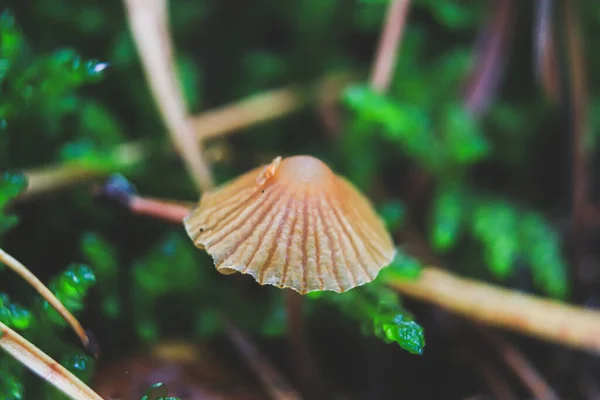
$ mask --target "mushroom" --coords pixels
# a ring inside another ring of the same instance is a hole
[[[239,272],[252,275],[259,284],[293,289],[301,294],[325,290],[343,292],[374,280],[381,269],[389,264],[395,255],[395,248],[388,232],[369,201],[350,182],[334,173],[325,163],[311,156],[300,155],[285,158],[277,157],[267,166],[254,169],[231,181],[204,194],[200,202],[184,220],[186,231],[197,247],[206,250],[213,258],[217,270],[224,274]]]

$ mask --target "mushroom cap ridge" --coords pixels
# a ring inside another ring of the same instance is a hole
[[[282,159],[278,157],[268,166],[254,169],[204,194],[199,204],[184,220],[186,231],[197,247],[204,249],[212,256],[218,271],[225,274],[239,272],[250,274],[261,285],[269,284],[282,288],[290,288],[302,294],[319,290],[345,291],[373,280],[382,268],[388,265],[396,254],[394,244],[381,219],[374,210],[370,202],[347,180],[333,173],[327,165],[317,158],[299,155]]]

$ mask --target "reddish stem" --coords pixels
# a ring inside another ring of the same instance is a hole
[[[396,63],[399,46],[403,35],[406,17],[407,16],[410,2],[409,0],[395,0],[389,4],[386,21],[380,39],[370,81],[372,88],[378,92],[385,92],[389,86],[391,81]]]
[[[135,196],[131,196],[129,200],[128,205],[131,211],[136,214],[149,216],[175,223],[181,223],[186,216],[191,212],[192,208],[191,204],[172,202],[144,197]]]

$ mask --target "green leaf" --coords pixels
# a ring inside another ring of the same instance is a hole
[[[394,258],[389,266],[381,271],[380,276],[377,280],[398,279],[415,279],[419,277],[421,272],[422,267],[421,262],[409,255],[405,251],[398,247]]]
[[[568,293],[568,281],[566,264],[561,253],[561,245],[559,236],[553,227],[543,219],[543,217],[537,213],[529,212],[520,218],[519,223],[519,233],[523,251],[532,273],[535,284],[549,295],[560,298],[565,298]]]
[[[443,130],[444,143],[451,157],[459,164],[470,164],[480,160],[490,153],[490,146],[480,130],[476,122],[461,105],[452,104],[446,108],[443,123]]]
[[[4,172],[0,177],[0,235],[6,232],[17,224],[18,220],[16,216],[8,213],[5,209],[9,202],[23,193],[24,193],[28,185],[28,181],[25,175],[21,173],[9,172]]]
[[[392,315],[394,314],[386,315],[378,315],[374,320],[374,329],[377,336],[383,339],[387,342],[396,342],[404,349],[413,354],[423,355],[425,344],[424,329],[414,321],[405,319],[407,318],[401,314]]]
[[[395,232],[400,229],[403,225],[406,218],[406,211],[404,203],[397,201],[392,200],[385,203],[380,207],[379,212],[380,215],[383,219],[389,232]]]
[[[452,248],[456,244],[461,228],[466,198],[457,183],[442,185],[438,190],[433,200],[432,211],[431,234],[431,241],[435,250],[442,251],[446,251]]]

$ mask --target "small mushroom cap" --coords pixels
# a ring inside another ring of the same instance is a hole
[[[302,294],[314,291],[328,290],[343,292],[374,280],[381,269],[389,264],[395,255],[395,248],[390,235],[369,201],[348,181],[334,174],[326,164],[312,156],[294,156],[283,159],[279,157],[267,166],[254,169],[204,195],[199,204],[184,220],[187,232],[197,247],[207,250],[213,258],[218,271],[225,274],[239,272],[252,275],[260,285],[268,284],[283,288],[290,288]]]

